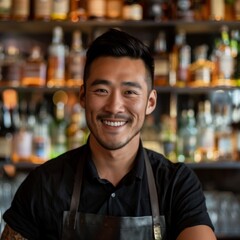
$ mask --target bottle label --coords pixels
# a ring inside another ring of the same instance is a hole
[[[58,57],[60,58],[56,57],[50,57],[49,62],[49,63],[51,74],[52,75],[48,77],[51,79],[55,79],[64,80],[65,78],[65,62],[64,58]]]
[[[89,0],[87,1],[88,5],[88,13],[90,17],[105,17],[106,9],[106,2],[102,0]]]
[[[27,77],[41,78],[45,79],[46,68],[45,64],[41,63],[28,63],[25,65],[24,72],[24,78]]]
[[[123,6],[123,19],[126,20],[142,20],[143,16],[143,10],[141,5],[139,4],[134,4],[130,5],[127,5]]]
[[[233,147],[232,141],[230,136],[223,136],[223,137],[219,139],[218,144],[219,155],[222,156],[224,156],[232,153],[233,151],[232,145]]]
[[[63,15],[63,16],[67,15],[67,14],[69,10],[69,1],[67,0],[54,0],[53,3],[52,14],[57,16],[58,15]]]
[[[34,14],[35,18],[42,17],[47,17],[49,16],[50,18],[52,7],[52,1],[50,0],[35,0],[34,5],[35,3],[34,8]]]
[[[30,158],[32,151],[32,135],[30,132],[24,131],[19,131],[14,137],[14,148],[13,150],[16,155],[21,159],[22,158]]]
[[[205,67],[201,68],[197,70],[196,69],[195,76],[194,80],[196,81],[199,81],[204,83],[206,84],[210,84],[211,78],[211,70],[209,68]]]
[[[30,5],[29,0],[16,0],[14,1],[13,2],[13,15],[16,16],[20,16],[27,17],[29,15]]]
[[[240,20],[240,0],[235,0],[234,7],[236,20]]]
[[[107,2],[107,6],[106,10],[107,8],[106,14],[108,18],[120,18],[122,13],[122,1],[118,0],[110,0],[108,1]]]
[[[201,135],[199,139],[198,140],[198,146],[199,146],[204,149],[207,150],[212,150],[214,147],[214,129],[210,127],[205,127],[207,128],[201,129],[200,133]]]
[[[5,136],[1,136],[0,139],[0,159],[4,159],[3,160],[10,158],[9,159],[11,158],[12,150],[12,134],[8,134]]]
[[[14,86],[18,86],[20,83],[21,78],[21,74],[22,66],[19,64],[6,64],[8,65],[3,65],[1,71],[3,81],[1,82],[7,84],[5,85]]]
[[[69,61],[69,77],[67,78],[71,79],[82,80],[83,78],[83,68],[85,61],[85,57],[81,56],[72,56]]]
[[[154,62],[155,64],[155,75],[158,76],[165,76],[167,77],[169,69],[169,63],[167,59],[163,59],[159,58],[156,57]]]
[[[219,66],[220,72],[220,76],[223,75],[221,76],[225,79],[231,79],[231,77],[234,71],[234,62],[232,56],[228,55],[222,55],[220,58]]]
[[[224,19],[225,7],[224,7],[225,5],[224,0],[212,0],[210,1],[211,3],[210,7],[211,11],[211,18],[214,20],[220,20]]]
[[[0,0],[0,12],[9,12],[11,7],[11,0]]]

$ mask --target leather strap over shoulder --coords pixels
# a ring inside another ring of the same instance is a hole
[[[77,170],[74,183],[73,192],[70,205],[70,210],[68,218],[68,226],[73,226],[73,229],[76,229],[77,215],[79,204],[81,192],[82,182],[82,178],[84,166],[85,160],[85,150],[84,152],[84,156],[81,158],[79,163],[77,167]]]
[[[155,240],[161,240],[162,238],[162,236],[160,224],[160,215],[158,197],[156,187],[155,179],[154,178],[152,168],[147,154],[145,148],[144,150],[144,156],[147,174],[148,184],[149,192],[150,196],[150,200],[152,209],[153,227],[153,231],[154,237]]]

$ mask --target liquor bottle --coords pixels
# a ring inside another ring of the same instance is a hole
[[[233,107],[232,105],[231,120],[232,124],[231,124],[233,131],[233,160],[235,160],[239,161],[240,159],[240,91],[237,89],[232,92],[232,101]]]
[[[123,20],[134,20],[138,21],[143,19],[143,9],[142,5],[141,5],[139,0],[125,0],[124,3],[123,7],[123,11],[122,16]]]
[[[188,78],[188,69],[191,62],[191,48],[186,42],[186,35],[184,31],[179,31],[181,32],[178,32],[175,39],[175,43],[173,47],[171,59],[172,62],[174,62],[169,64],[176,67],[176,82],[177,86],[181,87],[186,86]],[[171,80],[172,83],[175,80]]]
[[[232,50],[230,44],[230,40],[227,26],[223,26],[221,30],[221,41],[219,45],[217,46],[216,57],[216,64],[217,68],[216,72],[217,76],[216,75],[217,80],[213,82],[213,85],[218,86],[234,86],[236,82],[235,82],[233,78],[234,68],[234,58],[232,52]]]
[[[76,103],[73,107],[70,121],[68,125],[66,130],[67,138],[67,146],[68,150],[70,150],[78,147],[86,143],[89,132],[85,121],[85,115],[84,111],[81,107],[79,103]]]
[[[0,84],[6,86],[20,86],[22,76],[23,64],[23,60],[19,50],[16,46],[10,45],[9,45],[6,50],[5,57],[2,64],[1,69],[2,80],[1,80]]]
[[[179,162],[194,162],[195,160],[195,152],[197,145],[197,130],[195,116],[193,109],[189,109],[187,110],[183,110],[181,114],[180,125],[178,132],[177,147],[177,158]]]
[[[106,18],[106,0],[88,0],[87,2],[87,6],[88,18],[91,19],[102,19]]]
[[[34,0],[33,12],[34,18],[34,19],[39,20],[47,21],[51,19],[52,7],[53,0]]]
[[[197,147],[195,156],[195,160],[196,162],[205,161],[211,161],[215,159],[214,146],[214,137],[215,131],[213,123],[213,119],[211,109],[211,104],[209,100],[204,100],[206,101],[200,101],[198,105],[197,126]]]
[[[234,12],[235,20],[239,21],[240,19],[240,0],[235,0],[234,3]]]
[[[0,120],[0,163],[2,162],[4,163],[9,162],[11,161],[12,143],[12,135],[8,130],[11,125],[11,120],[9,110],[4,106],[3,102],[0,102],[1,111],[0,112],[1,119]]]
[[[11,128],[11,118],[9,109],[3,104],[1,107],[1,112],[2,116],[1,117],[0,136],[0,162],[2,162],[6,163],[11,162],[12,146],[13,132]]]
[[[193,2],[190,0],[175,0],[176,14],[176,18],[179,19],[187,21],[193,21],[194,19]]]
[[[160,135],[160,139],[162,146],[163,152],[166,157],[173,162],[176,162],[177,159],[176,154],[176,130],[176,119],[167,115],[163,115],[161,118]]]
[[[210,20],[217,20],[215,21],[224,20],[225,18],[225,0],[210,0]]]
[[[194,0],[193,2],[194,18],[195,20],[200,21],[205,20],[209,20],[210,10],[210,5],[209,0]]]
[[[27,21],[30,15],[30,0],[12,0],[12,5],[11,18],[15,20],[22,21]]]
[[[217,119],[215,121],[215,147],[217,155],[217,157],[216,155],[217,160],[232,160],[233,158],[233,149],[234,143],[233,145],[232,130],[230,124],[230,110],[228,104],[223,104],[225,105],[218,105],[216,111],[214,115],[215,115]]]
[[[234,135],[234,141],[232,142],[236,143],[234,145],[234,151],[233,160],[238,161],[240,160],[240,123],[239,121],[236,125],[235,129],[234,127],[234,132],[233,137]]]
[[[159,134],[160,134],[160,130],[159,128],[156,124],[154,120],[154,115],[150,114],[152,115],[147,115],[142,129],[141,132],[141,137],[143,144],[143,146],[147,148],[155,151],[161,153],[163,152],[163,150],[161,146]]]
[[[49,127],[52,120],[48,111],[46,101],[43,101],[40,106],[36,123],[33,130],[32,152],[31,158],[31,162],[36,163],[42,163],[48,160],[49,160],[50,156],[51,142],[49,131]]]
[[[121,19],[122,17],[123,0],[106,0],[106,18],[111,19]]]
[[[194,53],[195,59],[193,63],[189,65],[189,79],[187,83],[190,86],[197,87],[206,86],[210,86],[214,77],[213,71],[214,73],[215,64],[211,61],[207,59],[207,56],[208,46],[204,44],[199,46],[194,49]]]
[[[67,77],[66,84],[67,86],[71,86],[78,87],[82,85],[83,81],[83,72],[85,63],[86,51],[83,47],[82,42],[82,35],[80,31],[77,30],[73,32],[72,43],[68,58],[67,65]]]
[[[238,30],[232,30],[231,33],[231,42],[230,46],[231,46],[232,53],[234,60],[234,66],[233,81],[235,81],[234,85],[239,86],[240,86],[240,31]]]
[[[169,85],[168,79],[169,67],[169,56],[167,51],[166,36],[164,32],[160,31],[158,34],[158,35],[154,42],[154,53],[155,73],[155,77],[154,82],[155,86],[164,86]]]
[[[29,125],[27,119],[28,121],[27,108],[27,102],[24,100],[20,102],[20,107],[19,111],[20,117],[20,125],[16,132],[15,133],[13,139],[13,145],[12,158],[13,162],[21,162],[19,161],[29,162],[30,160],[31,155],[32,151],[32,130]]]
[[[148,19],[156,21],[166,21],[171,19],[171,5],[170,1],[166,0],[148,0],[144,10],[144,19]]]
[[[55,112],[53,121],[50,127],[51,147],[51,158],[57,157],[59,155],[63,153],[67,150],[67,146],[66,129],[67,123],[65,117],[65,105],[63,102],[59,102],[55,104]]]
[[[12,4],[12,0],[1,0],[0,3],[0,19],[3,20],[7,20],[11,18],[11,12]]]
[[[2,93],[3,97],[3,101],[1,104],[1,116],[0,137],[0,162],[10,163],[12,161],[13,143],[13,137],[15,133],[17,128],[16,126],[18,119],[14,119],[14,115],[15,109],[14,109],[17,103],[17,94],[15,90],[7,89]]]
[[[48,49],[48,60],[47,81],[47,86],[51,87],[56,86],[64,86],[65,84],[65,74],[66,54],[66,50],[65,46],[63,42],[63,31],[62,27],[58,26],[56,26],[53,30],[53,35],[52,42]]]
[[[23,66],[23,74],[21,82],[21,85],[26,86],[45,86],[46,82],[46,63],[42,56],[41,50],[39,46],[34,46],[31,51],[30,56],[26,60]]]
[[[0,86],[1,84],[2,79],[3,81],[2,71],[2,67],[4,63],[5,58],[5,54],[3,46],[0,44]]]
[[[225,0],[224,3],[225,3],[224,12],[224,20],[229,21],[233,21],[235,20],[234,7],[234,2],[236,1],[230,0]]]
[[[77,22],[83,20],[87,20],[88,16],[87,15],[87,0],[71,0],[70,2],[70,6],[69,19],[73,22]]]
[[[54,20],[66,20],[68,18],[69,8],[70,3],[69,0],[53,0],[52,6],[51,19]]]

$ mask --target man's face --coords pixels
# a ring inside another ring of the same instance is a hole
[[[146,80],[146,69],[142,60],[138,59],[133,59],[126,57],[117,58],[113,57],[100,57],[92,63],[89,76],[86,82],[86,92],[84,92],[84,87],[81,88],[80,97],[81,104],[85,109],[87,123],[92,135],[99,144],[103,147],[110,150],[115,150],[124,146],[135,138],[139,138],[140,131],[143,125],[146,114],[150,114],[154,109],[156,104],[156,93],[153,89],[149,95],[148,92]]]

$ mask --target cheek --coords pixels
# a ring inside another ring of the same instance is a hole
[[[86,106],[86,108],[90,114],[90,112],[95,112],[101,109],[103,106],[104,105],[103,102],[98,99],[94,98],[88,98],[85,104]]]
[[[140,115],[140,118],[145,117],[146,107],[146,102],[144,101],[139,100],[133,103],[134,102],[132,102],[128,104],[129,108],[137,114]]]

